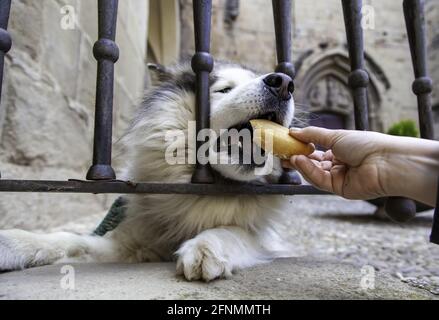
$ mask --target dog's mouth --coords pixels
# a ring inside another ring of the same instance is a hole
[[[261,167],[265,166],[265,160],[266,156],[265,151],[258,146],[253,141],[253,130],[250,121],[254,119],[264,119],[282,124],[281,117],[275,112],[267,112],[265,113],[259,113],[249,117],[249,118],[230,127],[222,134],[217,138],[217,152],[222,152],[226,151],[228,156],[232,160],[232,164],[238,164],[248,168]]]
[[[241,122],[230,127],[227,129],[235,129],[239,131],[243,130],[241,129],[246,129],[250,130],[251,133],[253,133],[252,127],[250,123],[251,120],[258,119],[264,119],[275,122],[281,124],[280,118],[278,114],[277,113],[272,111],[273,112],[261,113],[256,115],[249,118],[243,122]]]

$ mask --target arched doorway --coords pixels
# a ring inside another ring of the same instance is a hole
[[[351,90],[348,84],[348,77],[350,73],[350,66],[348,56],[341,52],[334,52],[318,57],[308,57],[303,63],[299,69],[296,81],[297,92],[295,97],[299,112],[301,110],[305,113],[308,120],[307,124],[335,129],[355,129],[353,99]],[[380,114],[380,96],[372,75],[368,89],[369,109],[369,119],[371,130],[382,131],[383,126],[379,116]]]
[[[334,75],[328,74],[320,79],[310,88],[306,97],[308,102],[310,115],[309,120],[309,124],[315,126],[319,126],[332,129],[339,129],[352,128],[353,126],[352,112],[351,107],[353,103],[351,95],[343,82]]]

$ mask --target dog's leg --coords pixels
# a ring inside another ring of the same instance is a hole
[[[21,230],[8,230],[0,231],[0,271],[21,269],[56,263],[81,262],[109,262],[120,261],[121,257],[116,242],[109,237],[103,237],[88,235],[77,235],[72,233],[62,232],[47,234],[38,234]]]
[[[256,237],[239,227],[226,226],[218,228],[206,230],[201,233],[194,238],[185,242],[176,253],[178,257],[177,264],[177,273],[184,275],[187,280],[200,280],[209,281],[218,278],[226,278],[230,276],[234,270],[251,266],[256,264],[270,261],[271,258],[268,252],[260,246]]]

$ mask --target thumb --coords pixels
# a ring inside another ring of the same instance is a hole
[[[290,135],[293,137],[306,143],[312,143],[317,144],[330,150],[340,136],[340,130],[332,130],[319,127],[310,126],[302,129],[292,128],[290,130]]]

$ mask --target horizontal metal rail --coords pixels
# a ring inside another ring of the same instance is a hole
[[[186,194],[209,195],[228,195],[249,194],[294,195],[317,194],[328,194],[327,192],[319,190],[309,185],[289,185],[257,184],[225,183],[207,184],[199,183],[195,184],[175,183],[135,182],[113,180],[115,181],[94,181],[72,180],[65,181],[47,180],[0,180],[0,192],[38,192],[61,193],[105,193],[128,194],[140,193],[159,194]]]

